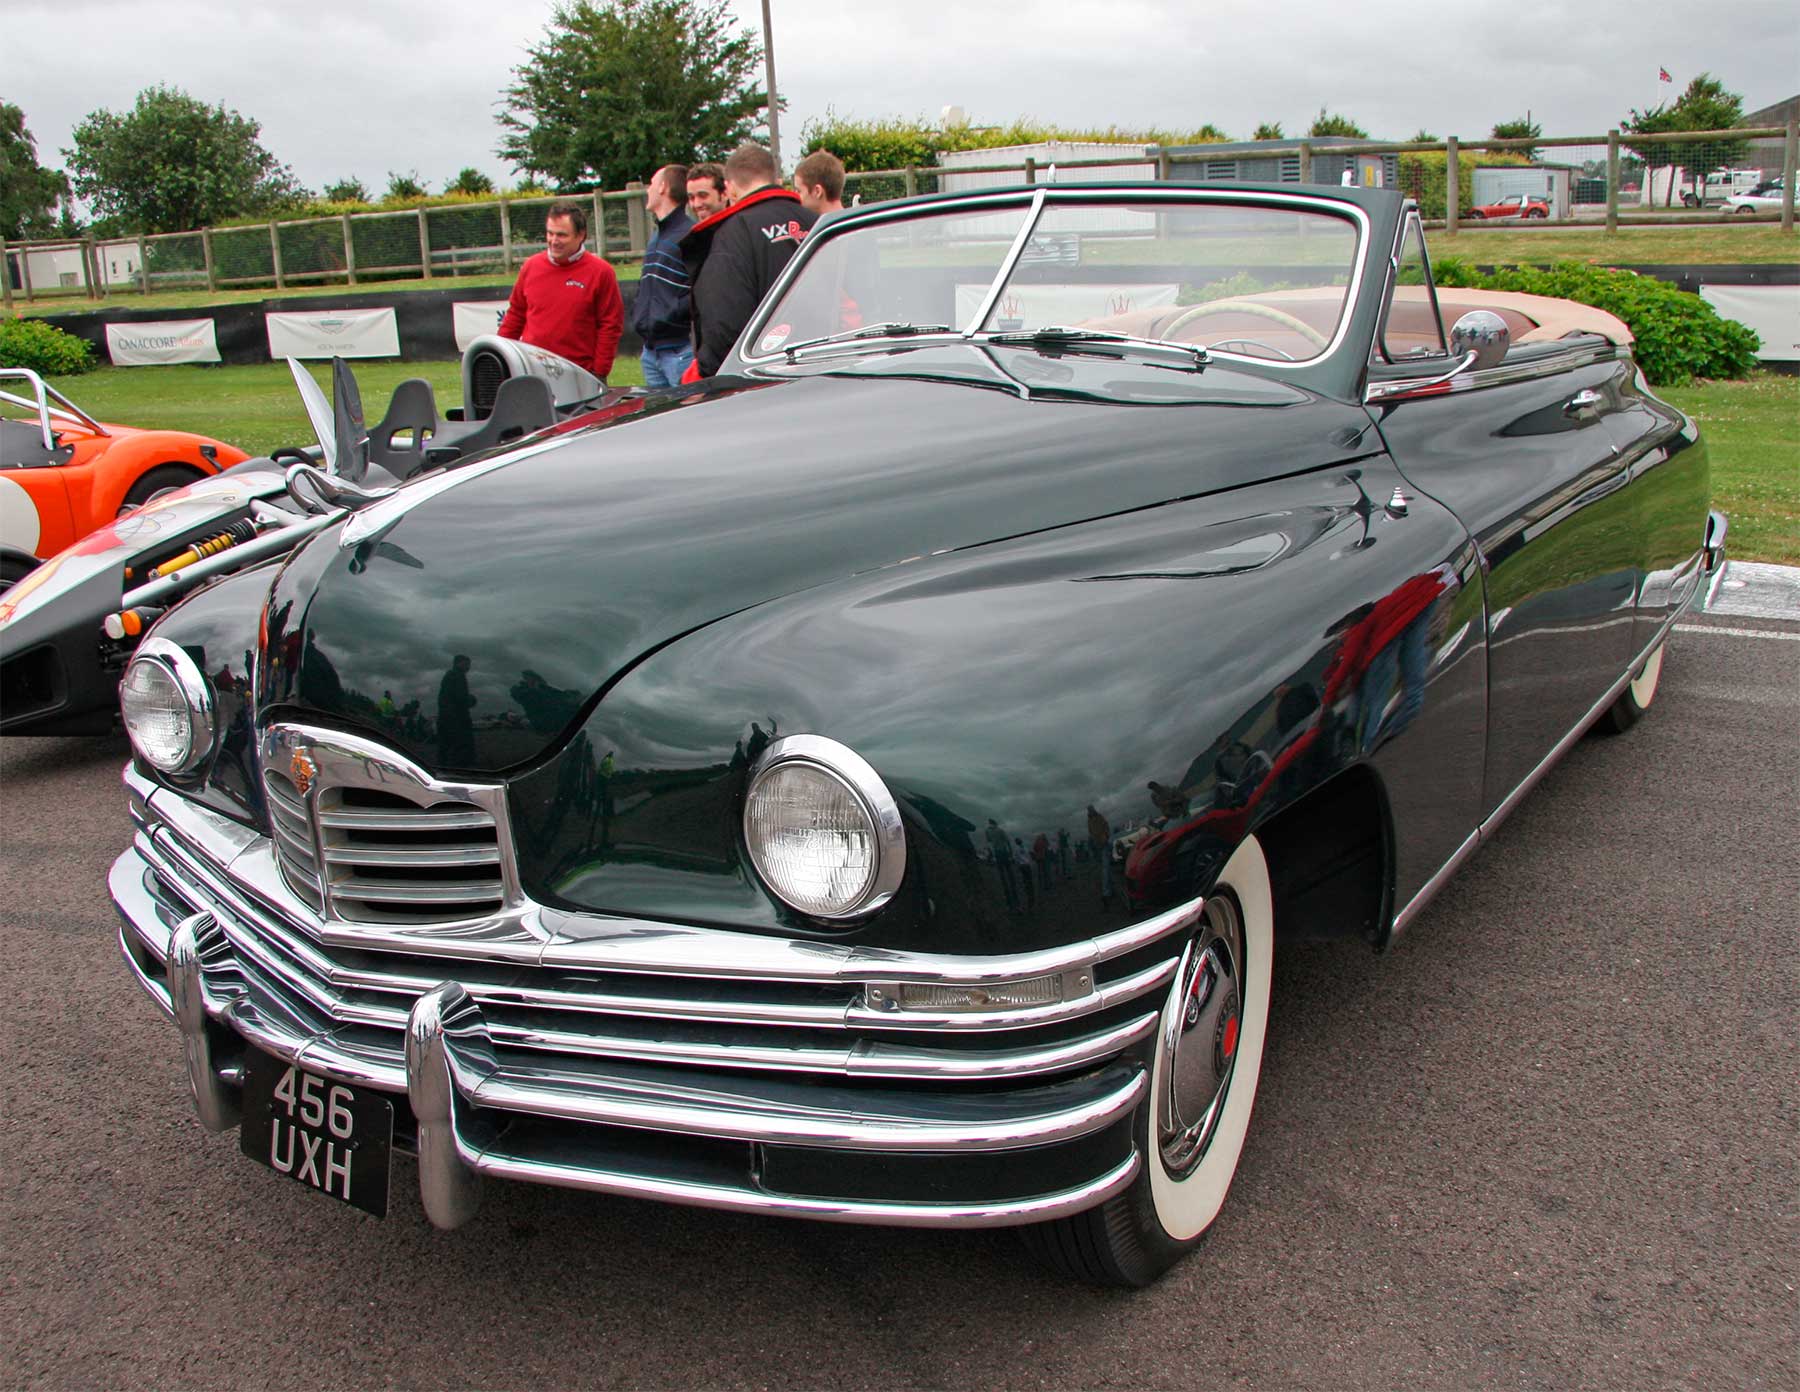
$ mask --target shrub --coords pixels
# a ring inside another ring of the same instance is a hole
[[[1756,363],[1760,340],[1755,331],[1720,315],[1698,295],[1650,277],[1580,262],[1563,262],[1550,267],[1501,267],[1486,273],[1458,257],[1433,263],[1439,285],[1495,289],[1563,298],[1605,309],[1625,322],[1635,337],[1634,357],[1653,386],[1681,386],[1696,378],[1731,379],[1744,377]]]
[[[66,376],[85,372],[96,366],[91,345],[83,339],[36,319],[18,318],[0,320],[0,367],[28,368],[46,376]]]
[[[1225,141],[1227,135],[1209,123],[1189,131],[1109,128],[1070,130],[1021,118],[1000,126],[961,125],[938,131],[921,118],[910,120],[895,118],[859,121],[842,118],[828,109],[824,120],[809,121],[802,130],[803,154],[824,148],[840,157],[849,172],[935,167],[938,153],[1000,148],[1054,141],[1177,146]]]

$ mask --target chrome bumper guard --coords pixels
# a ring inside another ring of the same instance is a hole
[[[477,1212],[481,1175],[770,1215],[905,1226],[1003,1226],[1054,1218],[1096,1205],[1131,1185],[1140,1163],[1129,1129],[1149,1086],[1145,1057],[1159,1005],[1198,902],[1100,941],[1085,961],[1098,985],[1085,1009],[1107,1017],[1087,1034],[1064,1028],[1048,1043],[953,1049],[869,1040],[866,1017],[853,1006],[806,1021],[834,1046],[783,1051],[613,1037],[606,1022],[618,996],[571,996],[555,1029],[509,1023],[508,1007],[550,994],[493,978],[491,962],[416,945],[373,974],[364,957],[318,949],[330,934],[256,868],[270,857],[266,840],[234,824],[204,825],[213,814],[126,771],[139,835],[112,868],[109,890],[122,918],[120,947],[138,982],[180,1029],[196,1113],[210,1130],[236,1125],[245,1045],[338,1080],[398,1094],[416,1122],[421,1202],[434,1225],[455,1228]],[[1012,1156],[999,1170],[1024,1173],[1061,1152],[1049,1171],[1063,1182],[1018,1194],[990,1168],[965,1199],[937,1176],[929,1199],[881,1193],[882,1167],[955,1166],[958,1157]],[[783,1191],[781,1176],[830,1174],[835,1163],[783,1169],[782,1156],[875,1161],[854,1196]],[[836,979],[868,983],[923,973],[932,959],[880,952]],[[963,960],[976,980],[1043,966],[1044,954]],[[627,1008],[662,1017],[689,980],[659,960],[661,994]],[[687,1018],[761,1022],[744,1003],[722,1006],[695,991]],[[1101,963],[1130,955],[1126,970],[1107,983]],[[689,963],[697,978],[718,964]]]

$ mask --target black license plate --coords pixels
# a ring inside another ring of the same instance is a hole
[[[394,1110],[392,1100],[376,1090],[336,1082],[252,1049],[246,1059],[240,1144],[243,1153],[276,1171],[379,1217],[387,1216]]]

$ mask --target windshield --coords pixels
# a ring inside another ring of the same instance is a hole
[[[1357,262],[1359,234],[1353,219],[1320,209],[1248,202],[1157,200],[1124,197],[1047,203],[1011,266],[1008,261],[1031,210],[1022,204],[996,213],[943,209],[827,234],[745,349],[756,357],[842,336],[854,346],[869,338],[952,331],[982,337],[1072,330],[1189,345],[1270,362],[1302,362],[1322,355],[1338,336]]]

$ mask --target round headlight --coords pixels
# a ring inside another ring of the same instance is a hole
[[[800,913],[819,918],[850,918],[874,912],[891,899],[903,876],[905,842],[898,807],[872,767],[846,747],[822,736],[788,736],[771,744],[751,781],[743,815],[747,847],[757,873],[776,896]]]
[[[129,663],[120,686],[123,720],[134,748],[154,769],[173,774],[188,772],[200,764],[211,750],[214,732],[212,695],[203,675],[184,650],[168,640],[153,638],[144,641]]]

